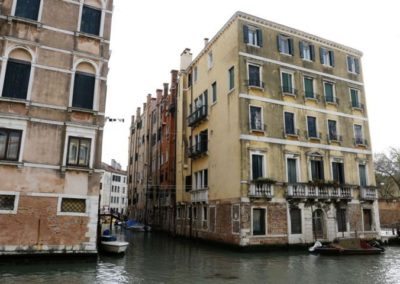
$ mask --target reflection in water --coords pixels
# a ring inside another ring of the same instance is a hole
[[[131,242],[125,257],[102,256],[97,259],[84,260],[70,259],[62,261],[35,261],[27,263],[10,264],[0,263],[0,283],[132,283],[292,283],[400,283],[400,247],[388,247],[384,255],[374,256],[354,256],[342,257],[309,255],[305,252],[239,252],[213,246],[209,246],[154,233],[144,233],[122,232],[118,236]]]

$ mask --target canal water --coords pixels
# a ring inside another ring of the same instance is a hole
[[[170,237],[164,234],[154,233],[122,232],[117,233],[118,238],[127,240],[131,243],[125,256],[121,257],[101,256],[96,259],[41,260],[13,263],[0,262],[0,283],[55,283],[59,284],[68,283],[206,283],[323,283],[400,283],[400,247],[387,247],[385,254],[372,256],[351,256],[343,257],[310,255],[303,251],[287,252],[243,252]]]

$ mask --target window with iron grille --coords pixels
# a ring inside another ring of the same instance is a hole
[[[14,195],[6,195],[2,194],[4,195],[0,195],[0,210],[14,210],[15,204],[15,200],[16,196]]]
[[[0,128],[0,160],[17,161],[19,156],[20,149],[21,143],[22,132],[23,131],[19,130]]]
[[[301,213],[301,209],[294,207],[292,208],[290,208],[290,212],[291,228],[291,234],[301,234],[302,232],[302,224]]]
[[[16,6],[15,12],[15,16],[32,20],[37,21],[38,19],[39,10],[40,6],[40,1],[42,0],[18,0]]]
[[[63,198],[61,202],[61,212],[78,213],[86,213],[86,201],[85,199],[69,198]]]
[[[80,31],[86,33],[98,36],[100,32],[101,15],[101,11],[97,9],[84,5],[82,11],[81,24]]]

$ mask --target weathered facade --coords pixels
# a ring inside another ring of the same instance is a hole
[[[115,213],[124,216],[128,215],[128,201],[127,178],[127,172],[121,169],[121,165],[112,158],[111,165],[102,162],[103,175],[101,179],[100,188],[100,212],[105,214],[110,213]]]
[[[370,138],[361,63],[362,52],[316,36],[243,13],[238,11],[210,41],[206,40],[204,48],[194,60],[188,48],[181,55],[181,67],[177,108],[176,231],[177,235],[190,236],[239,245],[302,244],[320,240],[328,241],[340,236],[377,237],[380,229]]]
[[[99,187],[101,175],[101,156],[109,53],[109,46],[113,0],[32,1],[20,0],[5,0],[0,2],[0,206],[0,254],[39,253],[96,253],[97,214],[99,203]]]
[[[156,97],[147,96],[147,101],[143,106],[143,114],[140,108],[137,109],[136,117],[132,116],[130,132],[128,178],[128,185],[130,200],[130,210],[132,218],[152,225],[158,228],[170,231],[174,230],[175,194],[175,132],[176,122],[175,118],[177,86],[177,71],[171,70],[171,86],[165,82],[163,90],[156,90]]]

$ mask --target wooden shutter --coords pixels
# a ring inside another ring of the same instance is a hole
[[[95,77],[89,74],[78,72],[76,72],[75,76],[73,96],[73,102],[72,106],[75,107],[89,109],[93,109],[93,103],[95,83]]]
[[[321,47],[320,48],[320,63],[322,64],[326,63],[324,61],[324,56],[326,52],[326,49]]]
[[[263,42],[262,31],[261,29],[257,29],[256,32],[257,34],[258,46],[261,47],[263,46]]]
[[[279,52],[282,52],[281,39],[282,39],[281,35],[278,35],[277,38],[277,47]]]
[[[360,67],[359,60],[358,58],[354,58],[355,70],[356,73],[359,74],[360,74]]]
[[[334,51],[332,50],[330,50],[329,53],[330,62],[332,67],[336,66],[335,65],[335,62]]]
[[[244,43],[247,43],[245,44],[249,43],[249,36],[248,38],[249,29],[247,25],[243,25],[243,33]]]
[[[304,51],[303,50],[304,46],[303,41],[301,41],[299,42],[300,56],[302,58],[304,58]]]
[[[291,38],[288,39],[289,50],[289,54],[294,55],[294,46],[293,39]]]
[[[31,63],[13,59],[9,59],[7,64],[3,90],[2,95],[4,97],[23,99],[27,98],[28,87],[29,83],[31,67]]]
[[[18,0],[17,3],[15,11],[15,16],[30,19],[36,21],[38,20],[38,16],[40,5],[40,1],[42,0]]]
[[[313,61],[315,61],[315,50],[314,45],[310,44],[309,46],[310,50],[310,54],[312,62]]]

